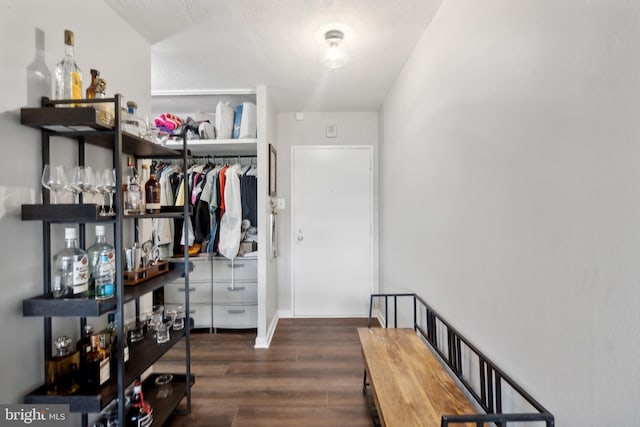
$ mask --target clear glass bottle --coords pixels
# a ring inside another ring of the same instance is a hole
[[[150,426],[153,421],[153,412],[150,406],[144,400],[141,382],[137,380],[134,384],[133,393],[131,399],[131,403],[126,416],[126,427],[143,427]]]
[[[109,258],[109,254],[105,252],[101,252],[98,263],[96,267],[95,284],[95,300],[105,300],[114,297],[115,293],[115,272],[111,261]]]
[[[145,212],[152,214],[156,213],[160,213],[160,200],[161,190],[159,182],[156,180],[156,176],[155,172],[151,172],[149,178],[145,184]]]
[[[89,297],[96,297],[96,286],[97,268],[102,252],[107,254],[113,270],[115,272],[116,267],[115,262],[115,254],[114,247],[106,241],[106,233],[104,225],[95,225],[95,243],[88,248],[87,250],[89,265],[89,291],[88,293]]]
[[[87,253],[78,247],[77,232],[75,228],[68,226],[65,230],[65,248],[54,255],[53,260],[55,270],[54,274],[53,283],[54,297],[59,298],[84,298],[88,296],[89,272],[89,263]],[[69,281],[69,268],[72,272],[71,287],[56,297],[55,288],[58,283],[62,284]]]
[[[147,129],[146,123],[141,117],[137,115],[137,111],[138,105],[133,101],[129,101],[127,104],[127,114],[123,115],[122,122],[122,130],[126,132],[139,137],[142,138],[146,135]]]
[[[81,99],[83,94],[82,87],[82,72],[78,66],[75,59],[74,44],[74,33],[69,30],[65,30],[64,35],[64,41],[66,49],[65,55],[61,61],[56,65],[55,74],[56,82],[55,99]]]
[[[128,157],[128,164],[123,181],[125,187],[124,190],[124,197],[125,205],[124,214],[136,214],[141,212],[141,192],[140,181],[138,176],[134,157]]]
[[[78,351],[71,351],[71,339],[66,336],[57,337],[54,343],[57,354],[47,361],[46,368],[46,385],[48,394],[61,395],[71,394],[75,392],[79,389],[80,359],[80,355]]]

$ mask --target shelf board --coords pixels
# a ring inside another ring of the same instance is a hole
[[[100,121],[97,110],[93,107],[80,107],[76,108],[66,107],[38,107],[34,108],[21,108],[21,124],[38,129],[45,129],[51,132],[63,134],[71,132],[93,133],[97,131],[109,130],[113,130],[113,124]]]
[[[80,107],[74,108],[48,106],[50,107],[26,108],[21,108],[21,124],[34,128],[45,131],[54,136],[79,137],[85,137],[86,143],[112,150],[114,146],[114,136],[118,131],[111,125],[100,121],[95,107]],[[121,132],[122,138],[122,152],[141,158],[183,158],[182,144],[176,144],[171,147],[167,147],[130,134],[126,132]]]
[[[116,309],[116,298],[111,298],[107,300],[99,301],[92,298],[63,299],[59,299],[46,295],[41,295],[27,300],[23,300],[23,316],[36,317],[96,317]]]
[[[23,300],[23,316],[30,317],[97,317],[116,309],[116,298],[99,301],[92,298],[64,299],[58,299],[54,298],[50,295],[42,295],[29,299]],[[123,303],[127,303],[136,299],[163,286],[169,282],[176,280],[184,276],[184,263],[170,263],[168,272],[152,278],[133,286],[124,286]],[[194,268],[190,263],[190,271]]]
[[[78,392],[71,395],[48,395],[46,389],[46,385],[41,386],[24,397],[24,404],[68,404],[71,412],[77,412],[98,413],[117,396],[117,381],[115,377],[98,390],[85,390],[81,388]],[[125,370],[124,381],[125,385],[129,385],[179,341],[185,334],[185,330],[179,331],[171,331],[171,340],[163,344],[157,344],[152,333],[148,333],[143,342],[130,344],[130,360]],[[143,384],[143,391],[144,395],[156,396],[154,379],[147,378]],[[182,383],[186,385],[185,376],[174,375],[174,381],[179,384],[182,376]],[[154,406],[154,422],[156,408]],[[192,376],[192,385],[195,380]],[[174,405],[169,412],[173,411]]]
[[[24,204],[22,207],[22,214],[21,219],[25,221],[34,220],[45,221],[55,223],[76,223],[99,222],[114,222],[115,216],[103,216],[99,214],[100,206],[95,204]]]
[[[187,388],[187,384],[186,375],[182,374],[173,374],[173,379],[171,383],[171,393],[165,398],[161,399],[157,397],[158,392],[158,388],[155,384],[155,379],[164,373],[153,373],[143,383],[143,390],[144,398],[153,409],[153,420],[152,427],[156,427],[164,425],[165,421],[169,418],[186,394]],[[190,388],[195,384],[195,377],[190,374]]]
[[[191,154],[198,155],[214,154],[217,155],[244,155],[251,154],[255,155],[257,152],[257,138],[250,139],[224,139],[202,140],[188,140],[187,147]],[[173,147],[177,149],[182,149],[183,145],[182,139],[177,138],[168,140],[166,147]]]
[[[115,222],[116,216],[104,216],[99,214],[101,206],[93,204],[26,204],[22,206],[21,219],[25,221],[33,220],[38,221],[44,221],[54,223],[80,223],[103,222]],[[184,213],[183,207],[166,206],[162,206],[159,214],[148,214],[124,215],[123,218],[137,218],[141,219],[164,218],[182,218]],[[189,215],[192,211],[189,207]]]
[[[124,304],[144,295],[161,287],[172,281],[176,280],[184,276],[184,263],[169,263],[169,271],[166,273],[152,278],[136,285],[129,286],[125,286],[124,295]],[[190,263],[189,271],[193,271],[193,264]]]

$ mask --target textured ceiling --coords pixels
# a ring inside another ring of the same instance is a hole
[[[152,91],[176,90],[195,91],[254,88],[258,84],[266,84],[277,111],[375,111],[380,107],[385,95],[436,12],[442,0],[123,0],[105,0],[105,2],[152,44]],[[335,27],[344,30],[350,53],[350,61],[345,67],[335,70],[324,69],[318,62],[323,31]]]

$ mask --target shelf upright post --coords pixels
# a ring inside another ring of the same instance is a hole
[[[45,361],[45,373],[46,371],[46,361],[50,359],[52,355],[52,321],[51,317],[45,316],[43,320],[44,326],[44,339],[45,347],[44,351]],[[50,140],[48,131],[41,131],[41,171],[43,171],[45,165],[49,163],[50,159]],[[43,256],[45,260],[51,260],[51,224],[47,221],[43,221],[42,225],[43,231]],[[45,295],[51,292],[50,286],[51,282],[51,271],[48,262],[43,262],[43,290]],[[41,185],[42,190],[43,204],[50,204],[50,192]]]
[[[115,251],[118,256],[122,256],[123,252],[123,242],[122,219],[123,210],[122,197],[122,172],[121,157],[123,145],[120,122],[121,118],[120,116],[121,94],[116,94],[114,104],[115,121],[114,130],[113,165],[115,169],[116,181],[115,201],[116,211],[116,220],[114,226],[114,233],[115,237],[114,245]],[[119,338],[117,341],[117,358],[118,362],[117,376],[118,390],[117,394],[118,398],[118,415],[119,425],[124,426],[125,424],[124,411],[125,407],[124,390],[125,386],[124,379],[124,335],[124,322],[123,303],[124,285],[123,262],[116,262],[116,281],[117,285],[116,294],[116,312],[117,334]]]
[[[190,292],[188,292],[189,286],[189,248],[187,236],[188,236],[188,214],[189,204],[187,200],[188,190],[188,181],[186,173],[187,160],[188,156],[187,143],[187,132],[183,130],[183,166],[185,177],[183,180],[185,199],[183,205],[183,236],[185,236],[184,253],[184,267],[185,289],[185,325],[186,329],[185,334],[185,347],[186,395],[187,402],[186,414],[189,415],[191,411],[191,388],[190,351],[190,331],[191,327],[190,312]]]

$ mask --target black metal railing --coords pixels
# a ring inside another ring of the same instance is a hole
[[[376,313],[382,326],[397,328],[399,324],[398,313],[398,301],[412,300],[413,313],[401,312],[405,316],[404,323],[412,322],[412,327],[440,358],[451,371],[485,413],[462,415],[441,415],[441,426],[446,427],[452,424],[475,423],[479,427],[491,423],[498,427],[506,427],[508,423],[521,422],[543,422],[548,427],[554,427],[554,416],[477,348],[417,294],[411,293],[371,294],[368,326],[372,327],[372,320]],[[505,397],[511,391],[525,404],[525,411],[504,413]],[[374,314],[374,307],[378,309]]]

